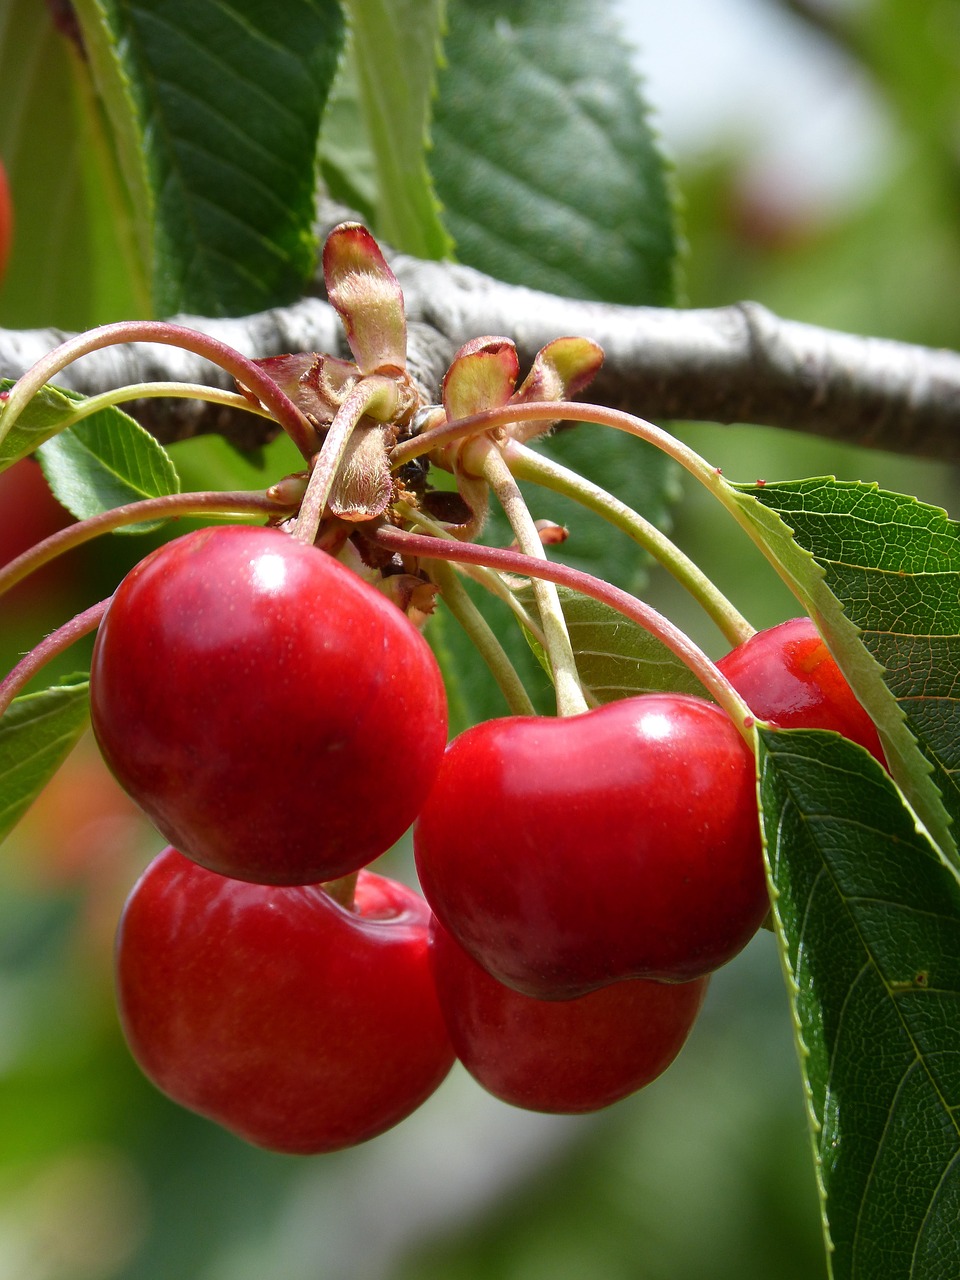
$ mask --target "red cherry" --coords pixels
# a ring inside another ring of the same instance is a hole
[[[717,665],[757,717],[783,728],[803,728],[833,730],[866,748],[884,766],[886,761],[877,731],[870,717],[858,701],[810,618],[804,615],[757,633],[718,661]]]
[[[13,210],[8,181],[3,164],[0,161],[0,283],[4,276],[9,255],[13,232]]]
[[[91,720],[109,768],[170,842],[210,869],[242,879],[275,884],[312,883],[338,878],[381,855],[412,823],[438,771],[446,739],[446,702],[441,674],[428,644],[395,605],[330,556],[272,528],[227,526],[197,531],[170,542],[145,558],[121,583],[98,630],[91,676]]]
[[[650,1083],[668,1067],[682,1048],[704,1000],[708,978],[685,983],[663,983],[636,979],[613,983],[573,1000],[540,1000],[511,990],[476,963],[435,919],[432,924],[430,954],[439,1000],[457,1057],[484,1088],[502,1100],[525,1109],[556,1113],[583,1113],[606,1107]]]
[[[429,909],[411,889],[371,873],[359,873],[354,911],[342,907],[318,886],[265,887],[221,877],[168,848],[149,865],[128,899],[119,928],[116,965],[119,1014],[130,1049],[146,1075],[171,1098],[258,1145],[275,1150],[302,1154],[332,1151],[370,1139],[404,1119],[434,1091],[449,1070],[454,1057],[440,1012],[428,960]]]
[[[708,974],[740,951],[763,920],[768,907],[759,835],[753,756],[726,714],[715,705],[686,695],[650,695],[615,702],[577,716],[557,720],[527,717],[492,720],[469,729],[449,745],[436,784],[415,826],[415,849],[422,888],[436,915],[466,950],[496,978],[522,992],[542,998],[570,998],[627,977],[683,981]]]

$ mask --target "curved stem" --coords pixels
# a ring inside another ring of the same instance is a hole
[[[398,402],[397,386],[394,380],[374,375],[362,379],[345,398],[328,429],[320,451],[316,456],[292,536],[310,546],[315,542],[327,503],[352,434],[363,416],[374,411],[378,420],[385,421],[395,412]]]
[[[317,434],[306,416],[257,363],[216,338],[185,327],[162,321],[125,321],[103,326],[72,337],[48,353],[27,370],[11,389],[0,417],[0,443],[4,439],[31,398],[61,370],[81,356],[106,346],[141,341],[176,346],[205,358],[222,368],[257,396],[288,434],[305,457],[309,458],[317,449]]]
[[[90,396],[77,403],[77,412],[65,418],[58,429],[65,429],[101,410],[133,400],[160,398],[194,399],[248,412],[273,420],[274,415],[262,405],[256,405],[249,399],[239,393],[200,384],[177,382],[149,382],[127,385]]]
[[[723,501],[718,489],[721,483],[720,472],[674,436],[653,424],[628,413],[598,405],[569,401],[546,401],[542,402],[512,403],[433,428],[398,444],[391,452],[391,466],[396,467],[449,442],[522,421],[540,421],[552,423],[561,419],[609,426],[648,441],[672,457]]]
[[[557,701],[558,714],[562,716],[575,715],[585,711],[588,705],[582,687],[571,642],[556,585],[535,575],[531,580],[545,638],[545,648],[552,672]],[[522,552],[531,559],[546,561],[546,554],[537,529],[520,490],[497,445],[490,440],[483,451],[482,473],[502,506]]]
[[[0,717],[4,714],[14,699],[34,676],[51,660],[85,635],[96,629],[112,597],[111,596],[77,615],[68,622],[46,637],[27,654],[0,683]]]
[[[504,458],[517,479],[532,481],[579,502],[624,532],[653,556],[698,602],[732,646],[740,645],[756,631],[698,566],[659,529],[616,497],[572,470],[514,440],[509,440],[503,448]]]
[[[296,511],[296,504],[271,499],[265,492],[205,492],[168,495],[129,503],[99,514],[55,532],[0,568],[0,596],[30,574],[58,556],[96,537],[122,527],[161,517],[177,518],[182,516],[211,514],[234,515],[260,512],[274,516]]]
[[[584,572],[556,562],[531,558],[521,553],[460,542],[449,544],[444,540],[408,533],[392,527],[383,526],[369,535],[372,540],[389,549],[405,554],[427,558],[436,557],[483,565],[505,572],[520,574],[527,577],[539,576],[588,596],[610,606],[651,633],[669,648],[697,677],[708,691],[728,714],[750,747],[754,749],[754,730],[757,720],[733,687],[704,653],[681,630],[651,607],[623,590]]]
[[[463,628],[481,655],[502,692],[512,716],[535,716],[536,711],[518,674],[491,627],[476,606],[449,563],[438,559],[432,570],[432,575],[440,590],[442,598],[450,611]]]
[[[546,641],[540,624],[517,598],[501,574],[485,566],[463,564],[458,566],[462,571],[509,607],[521,625],[526,628],[541,646],[545,648]],[[448,541],[453,545],[462,545],[460,541],[441,524],[403,501],[395,505],[396,512],[409,524],[416,525],[432,536]]]

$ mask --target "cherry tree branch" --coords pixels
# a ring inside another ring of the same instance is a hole
[[[572,300],[508,285],[463,266],[390,255],[407,303],[410,370],[432,398],[456,348],[471,338],[487,334],[512,337],[526,364],[540,347],[558,335],[579,334],[596,340],[606,352],[605,364],[589,395],[647,418],[766,424],[912,455],[960,461],[960,354],[877,338],[861,337],[780,318],[759,304],[747,302],[711,309],[636,308]],[[229,321],[179,315],[175,321],[214,335],[248,355],[265,356],[290,351],[346,352],[339,318],[323,297],[307,296],[291,306]],[[229,380],[211,365],[175,348],[137,344],[91,353],[64,372],[58,383],[87,394],[154,378],[226,385]],[[204,432],[219,432],[244,449],[264,442],[265,420],[236,410],[179,400],[139,402],[132,411],[161,441],[168,442]],[[15,378],[67,335],[57,330],[0,331],[0,376]]]

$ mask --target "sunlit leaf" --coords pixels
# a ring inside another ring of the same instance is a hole
[[[831,733],[765,731],[761,735],[761,793],[778,932],[795,1014],[801,1064],[807,1087],[814,1153],[826,1219],[832,1280],[938,1280],[957,1271],[960,1167],[960,885],[909,813],[884,771],[862,749]]]
[[[72,676],[56,686],[16,698],[0,719],[0,840],[6,836],[63,762],[85,729],[88,719],[88,681],[85,676]]]
[[[429,161],[459,259],[495,277],[563,295],[634,304],[666,305],[676,301],[679,240],[670,177],[652,130],[630,56],[607,4],[586,0],[451,0]]]
[[[121,412],[107,409],[95,414],[60,433],[39,447],[38,454],[46,477],[54,496],[79,520],[127,503],[179,492],[179,482],[174,464],[162,446],[134,420]],[[160,522],[154,521],[120,527],[119,533],[141,533],[157,527]]]
[[[79,0],[78,8],[91,67],[106,106],[128,184],[145,225],[140,234],[152,264],[153,305],[157,314],[191,311],[208,315],[239,315],[295,300],[312,272],[316,253],[313,231],[319,125],[343,41],[343,14],[335,0],[290,0],[281,6],[261,0],[230,0],[215,4],[197,4],[190,0]]]

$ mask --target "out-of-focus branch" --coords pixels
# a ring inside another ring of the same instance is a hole
[[[457,347],[473,337],[500,334],[514,339],[525,363],[553,337],[575,333],[595,339],[607,353],[604,366],[589,395],[649,418],[767,424],[918,456],[960,461],[960,354],[828,330],[779,318],[759,304],[744,302],[716,309],[688,310],[617,306],[566,299],[504,284],[466,267],[393,255],[390,260],[403,288],[409,323],[410,369],[431,395]],[[344,352],[342,329],[334,311],[322,298],[308,297],[291,306],[232,321],[178,316],[177,321],[213,334],[247,354],[261,356],[290,351]],[[136,345],[94,352],[65,371],[58,383],[88,393],[149,379],[196,381],[222,386],[224,374],[176,347]],[[140,420],[164,442],[215,430],[246,448],[263,441],[264,420],[186,401],[146,401],[135,407]],[[0,331],[0,376],[16,377],[65,336],[57,331]]]

